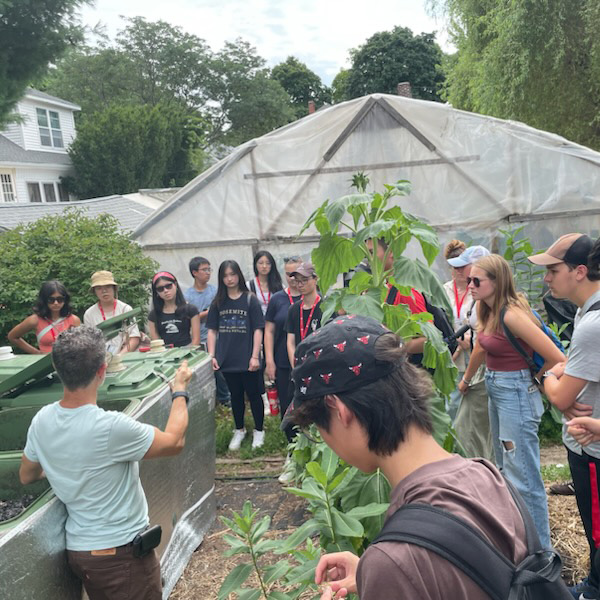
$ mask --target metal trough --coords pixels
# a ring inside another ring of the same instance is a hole
[[[122,357],[126,370],[108,377],[99,391],[99,405],[109,410],[122,410],[137,420],[164,428],[170,411],[171,402],[168,384],[180,363],[186,358],[195,374],[190,385],[189,424],[185,448],[179,456],[140,462],[140,475],[148,502],[151,523],[163,526],[163,540],[159,549],[164,586],[163,598],[168,597],[194,551],[200,544],[216,513],[214,494],[215,449],[214,404],[215,395],[214,378],[208,354],[194,349],[174,349],[160,354],[132,353]],[[29,423],[37,411],[46,404],[61,399],[62,385],[51,373],[49,357],[18,357],[0,362],[0,417],[0,499],[11,500],[30,493],[36,499],[20,515],[0,523],[0,599],[21,600],[80,600],[82,591],[79,582],[72,574],[66,563],[64,524],[66,519],[66,508],[53,494],[45,480],[23,487],[18,480],[18,469]],[[23,375],[15,378],[15,370]]]

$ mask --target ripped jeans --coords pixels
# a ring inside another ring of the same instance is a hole
[[[533,518],[543,548],[551,548],[547,498],[540,470],[540,455],[538,429],[544,409],[540,392],[534,384],[528,369],[517,371],[493,371],[487,370],[485,379],[489,397],[489,417],[495,456],[497,466],[519,491]]]

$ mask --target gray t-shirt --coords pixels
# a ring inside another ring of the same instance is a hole
[[[564,374],[588,381],[577,397],[578,402],[593,406],[593,418],[600,418],[600,347],[598,343],[600,336],[600,311],[587,312],[589,307],[600,300],[600,290],[591,296],[577,312],[574,321],[574,331],[568,353],[568,359]],[[563,425],[563,442],[572,451],[580,455],[582,451],[582,446],[576,442],[574,438],[567,433],[567,427]],[[585,453],[596,458],[600,458],[600,442],[596,442],[585,447]]]
[[[66,506],[68,515],[66,523],[66,546],[68,550],[85,551],[116,547],[130,542],[148,523],[148,507],[139,476],[139,461],[143,458],[154,440],[154,427],[137,421],[121,413],[103,410],[96,405],[88,404],[75,408],[65,408],[56,402],[42,408],[35,416],[29,429],[24,454],[29,460],[40,463],[55,494]]]
[[[217,292],[217,288],[211,284],[207,284],[206,288],[201,292],[197,290],[192,286],[185,291],[184,296],[187,302],[196,306],[199,312],[209,309],[210,306]],[[201,343],[207,343],[207,332],[206,321],[203,322],[201,322],[201,328],[200,333]]]

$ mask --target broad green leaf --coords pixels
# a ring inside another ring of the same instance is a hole
[[[350,194],[342,197],[328,204],[325,208],[325,214],[329,222],[332,233],[337,233],[340,221],[342,220],[349,206],[364,206],[366,211],[371,200],[371,194]]]
[[[397,226],[396,222],[392,220],[387,220],[382,219],[370,224],[357,232],[354,241],[354,245],[357,246],[365,242],[366,240],[373,239],[386,238],[385,234],[395,229]]]
[[[328,478],[326,474],[321,467],[317,462],[311,462],[306,465],[306,469],[313,478],[324,488],[326,487]]]
[[[447,350],[447,346],[443,339],[442,335],[439,329],[434,325],[433,321],[421,323],[421,329],[423,333],[427,338],[428,342],[432,344],[437,353],[443,353]],[[436,366],[427,364],[424,366],[432,366]]]
[[[256,590],[247,588],[239,590],[238,595],[238,600],[259,600],[262,592],[260,590]]]
[[[275,554],[282,554],[287,553],[295,549],[307,539],[319,530],[319,525],[315,519],[310,519],[298,528],[289,536],[285,539],[283,544],[279,548],[275,550]]]
[[[320,462],[322,469],[325,474],[326,478],[326,483],[330,481],[337,469],[339,465],[339,459],[337,455],[328,446],[324,451]]]
[[[326,294],[329,289],[336,281],[339,274],[350,270],[355,267],[362,259],[363,255],[360,249],[354,247],[353,240],[336,235],[330,234],[326,234],[321,237],[318,247],[314,249],[311,254],[312,261],[319,276],[319,283],[322,294]]]
[[[281,543],[281,540],[262,539],[252,546],[256,554],[262,554],[273,551],[280,547]]]
[[[366,294],[357,295],[347,294],[342,298],[342,308],[348,313],[371,317],[379,321],[383,321],[383,309],[381,303],[379,290],[375,288],[371,288]]]
[[[430,265],[432,264],[439,251],[439,243],[437,234],[432,227],[418,220],[410,220],[408,223],[408,229],[411,235],[418,239],[424,256]]]
[[[334,529],[336,533],[336,537],[340,536],[349,537],[359,537],[363,535],[364,531],[362,524],[355,518],[341,512],[332,506],[331,513]]]
[[[327,492],[330,493],[334,491],[342,482],[347,476],[350,469],[347,467],[342,471],[328,484],[327,488]]]
[[[395,305],[383,304],[384,317],[383,322],[391,331],[395,332],[400,336],[404,338],[413,337],[419,330],[419,326],[410,319],[410,310],[407,305],[401,304]]]
[[[218,600],[225,600],[231,592],[235,592],[239,589],[249,576],[253,569],[252,564],[239,564],[229,574],[224,581],[218,593]]]
[[[451,314],[451,309],[447,295],[441,283],[437,277],[427,266],[417,259],[413,260],[403,256],[394,259],[394,271],[393,276],[396,283],[403,286],[409,286],[427,295],[429,301],[433,304],[442,308]]]
[[[314,222],[318,216],[324,214],[324,209],[328,203],[326,200],[325,203],[319,207],[314,210],[308,218],[302,227],[298,235],[299,238]]]
[[[272,583],[272,582],[284,577],[286,573],[290,570],[290,563],[284,560],[280,560],[275,564],[264,569],[264,575],[263,579],[266,584]]]
[[[246,553],[250,553],[250,550],[247,545],[246,542],[232,535],[227,534],[222,537],[230,546],[230,547],[225,553],[226,556],[232,556],[236,554]]]
[[[309,583],[314,583],[314,575],[316,567],[319,561],[319,557],[293,568],[288,574],[286,578],[286,585],[292,585],[302,582]]]
[[[301,497],[318,502],[323,503],[325,502],[324,492],[316,493],[314,491],[310,490],[287,487],[285,490],[297,496]]]
[[[266,516],[253,526],[251,533],[251,539],[252,543],[256,543],[269,528],[271,523],[271,518],[268,516]]]
[[[346,289],[341,290],[334,290],[330,291],[326,298],[321,302],[320,306],[322,314],[322,318],[321,320],[322,324],[326,324],[329,320],[336,310],[338,302],[346,291]]]
[[[430,412],[433,424],[433,436],[440,445],[443,445],[448,434],[451,424],[451,420],[445,410],[444,399],[438,396],[430,401]]]
[[[350,281],[349,286],[349,290],[354,294],[358,295],[362,292],[370,287],[373,279],[371,274],[366,271],[356,271]]]
[[[274,592],[270,592],[268,596],[268,600],[293,600],[293,596],[290,595],[286,593],[279,591],[272,591]]]
[[[237,525],[233,520],[226,517],[220,517],[221,522],[235,533],[241,537],[245,537],[245,532],[240,528]]]
[[[389,503],[373,503],[363,506],[358,506],[345,513],[348,516],[361,520],[365,518],[370,517],[378,516],[386,512],[389,506]]]

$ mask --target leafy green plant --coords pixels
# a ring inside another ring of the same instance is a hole
[[[229,556],[240,554],[248,555],[250,561],[239,564],[232,570],[224,581],[218,593],[218,600],[224,600],[233,592],[242,600],[295,600],[309,587],[316,587],[314,583],[314,570],[320,557],[320,550],[307,536],[301,541],[306,542],[302,548],[297,548],[298,544],[290,545],[290,538],[282,541],[265,538],[271,523],[269,515],[258,519],[258,510],[253,510],[252,503],[246,500],[241,514],[232,510],[232,520],[221,516],[221,522],[230,529],[232,533],[224,535],[224,539],[231,547],[224,555]],[[274,564],[269,564],[265,559],[265,555],[273,552],[289,555],[292,560],[279,560]],[[256,587],[243,587],[253,572],[257,583]]]
[[[46,217],[27,225],[23,225],[0,235],[0,277],[3,283],[0,292],[0,340],[5,340],[9,330],[32,312],[41,284],[48,279],[57,279],[63,282],[71,294],[71,306],[81,318],[85,309],[98,300],[89,289],[90,275],[96,270],[111,270],[119,284],[119,298],[134,307],[147,307],[151,277],[158,267],[154,260],[144,255],[142,248],[119,230],[116,218],[106,214],[93,218],[86,217],[82,211],[69,210],[62,215]]]

